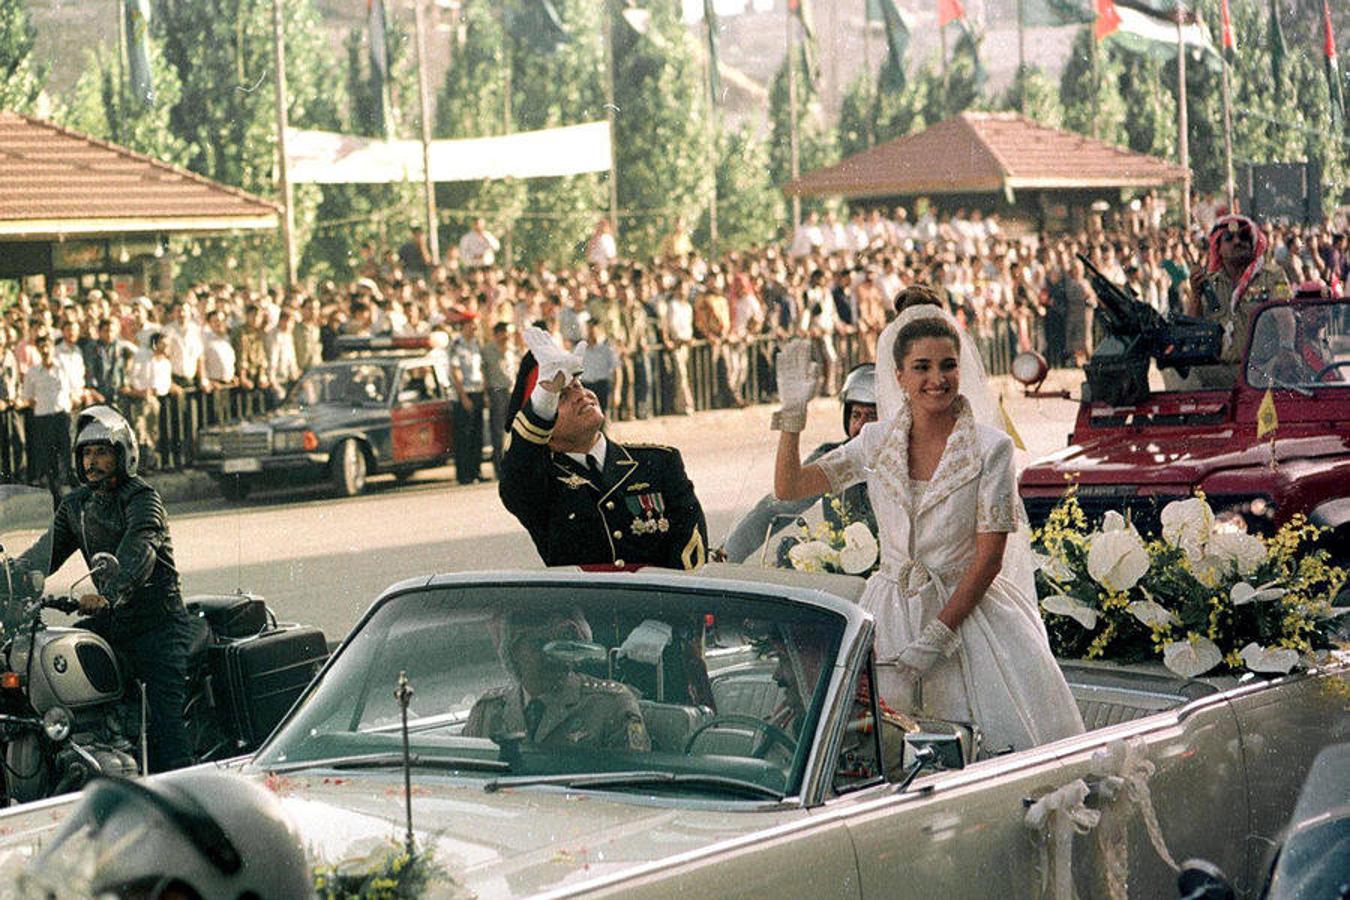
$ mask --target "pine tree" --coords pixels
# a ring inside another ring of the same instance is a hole
[[[25,0],[4,0],[0,5],[0,109],[32,114],[46,80],[47,68],[34,57],[33,51],[36,38],[36,29],[31,22]]]
[[[149,55],[155,102],[147,106],[136,101],[118,78],[124,71],[115,58],[116,49],[99,44],[85,54],[85,67],[73,90],[72,100],[61,117],[65,124],[77,131],[107,140],[170,164],[185,166],[192,155],[194,148],[170,129],[169,112],[181,97],[181,86],[175,69],[166,62],[156,40],[150,38]]]
[[[1175,158],[1177,143],[1177,109],[1174,89],[1168,90],[1169,81],[1175,85],[1175,66],[1155,57],[1135,54],[1120,54],[1119,90],[1125,111],[1124,127],[1130,149],[1154,156]]]
[[[700,218],[708,205],[710,184],[709,107],[702,66],[695,40],[680,18],[678,4],[666,3],[649,5],[650,19],[644,35],[635,34],[622,17],[615,14],[611,27],[615,38],[615,146],[617,158],[619,208],[636,212],[620,218],[619,229],[621,255],[642,259],[654,254],[678,214],[692,222]]]
[[[1040,68],[1028,65],[1018,71],[1001,102],[1002,109],[1018,112],[1035,121],[1050,127],[1058,128],[1062,120],[1062,108],[1057,87],[1048,79]]]
[[[1125,104],[1119,93],[1120,65],[1110,48],[1096,42],[1091,25],[1080,29],[1073,41],[1069,59],[1061,75],[1060,90],[1065,128],[1118,145],[1124,145],[1128,138],[1125,129]]]
[[[841,157],[845,158],[872,146],[873,120],[875,113],[875,105],[871,97],[866,73],[855,79],[848,87],[842,99],[838,123],[836,127],[838,148]]]
[[[906,79],[904,73],[895,70],[888,59],[882,63],[872,117],[874,140],[880,143],[921,130],[931,123],[926,119],[924,111],[929,105],[929,91],[940,84],[940,79],[934,74],[931,64],[925,63],[912,80]]]
[[[756,136],[753,126],[747,123],[737,129],[724,132],[719,143],[719,155],[716,170],[718,198],[719,251],[734,251],[762,246],[775,237],[784,219],[784,197],[769,177],[769,153],[764,141]]]

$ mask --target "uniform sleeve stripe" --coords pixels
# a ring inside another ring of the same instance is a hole
[[[695,527],[687,544],[682,552],[681,558],[683,566],[687,570],[699,568],[706,562],[706,552],[701,532],[697,527]]]
[[[518,434],[524,439],[532,443],[539,445],[547,445],[550,439],[549,436],[541,436],[525,426],[519,419],[513,426],[514,433]]]

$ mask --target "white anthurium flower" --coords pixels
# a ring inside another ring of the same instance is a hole
[[[1202,636],[1193,640],[1182,640],[1166,644],[1163,649],[1164,664],[1168,669],[1188,678],[1196,677],[1212,669],[1222,661],[1222,655],[1218,647],[1210,640]]]
[[[1051,613],[1062,615],[1072,618],[1088,631],[1095,630],[1098,622],[1098,615],[1097,611],[1081,603],[1071,596],[1064,594],[1056,594],[1044,598],[1041,602],[1042,608]]]
[[[1223,568],[1230,564],[1236,567],[1238,573],[1245,576],[1251,574],[1266,561],[1268,555],[1265,543],[1258,537],[1242,532],[1223,531],[1211,534],[1204,549],[1207,560],[1211,558],[1219,564],[1215,568]]]
[[[1152,600],[1130,602],[1126,607],[1127,611],[1143,624],[1151,628],[1179,624],[1179,618],[1172,612]]]
[[[1149,557],[1143,541],[1132,528],[1118,531],[1099,532],[1091,537],[1087,563],[1088,572],[1093,579],[1111,591],[1128,591],[1147,573],[1150,563]]]
[[[1184,550],[1193,563],[1203,556],[1206,543],[1213,532],[1214,522],[1214,512],[1202,498],[1193,498],[1168,503],[1161,512],[1162,535],[1166,541]]]
[[[1299,653],[1291,648],[1264,648],[1255,642],[1251,642],[1241,649],[1240,655],[1246,667],[1255,672],[1286,674],[1299,662]]]
[[[877,559],[879,551],[877,540],[865,522],[852,522],[843,529],[844,546],[838,553],[841,568],[848,574],[860,574],[870,569]]]
[[[797,544],[790,549],[788,555],[795,568],[802,570],[818,570],[826,564],[835,560],[835,554],[831,547],[823,541],[814,540]]]
[[[1126,520],[1118,511],[1111,510],[1106,512],[1103,519],[1100,531],[1105,532],[1112,532],[1125,530],[1127,526]]]
[[[1263,602],[1278,599],[1288,592],[1283,588],[1275,587],[1276,582],[1271,582],[1255,587],[1246,582],[1238,582],[1230,588],[1230,600],[1235,607],[1252,603]]]
[[[1053,581],[1061,583],[1073,581],[1076,576],[1071,566],[1065,561],[1057,556],[1044,554],[1033,551],[1036,568],[1042,572]]]

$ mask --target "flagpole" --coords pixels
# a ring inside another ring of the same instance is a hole
[[[797,81],[796,77],[794,29],[792,6],[790,2],[786,6],[786,34],[789,119],[790,129],[790,175],[794,183],[799,177],[800,171],[798,131],[797,98]],[[801,201],[795,190],[792,199],[792,222],[794,229],[801,224]]]
[[[873,76],[871,64],[871,21],[868,15],[868,0],[862,0],[863,8],[863,43],[864,83],[865,98],[868,104],[868,110],[864,112],[864,121],[866,125],[866,146],[871,147],[873,143],[872,127],[870,111],[875,86],[873,80]]]
[[[117,21],[118,47],[118,60],[117,117],[117,122],[111,123],[114,131],[114,138],[120,142],[124,141],[122,134],[122,121],[127,114],[126,91],[127,71],[129,67],[129,56],[128,43],[125,22],[125,0],[114,0]]]
[[[423,178],[426,224],[430,254],[434,265],[440,265],[439,240],[433,177],[431,171],[431,152],[430,101],[426,73],[425,27],[424,18],[424,0],[413,0],[420,107],[422,156],[424,169]]]
[[[946,111],[948,78],[947,63],[947,44],[945,26],[939,22],[938,29],[940,44],[940,69],[942,89],[942,108],[945,115]]]
[[[1179,162],[1183,169],[1182,196],[1182,221],[1184,230],[1189,232],[1192,220],[1191,195],[1191,177],[1188,142],[1188,119],[1186,85],[1186,69],[1183,25],[1184,7],[1178,3],[1175,13],[1177,37],[1178,117],[1179,134],[1178,139],[1178,148]]]
[[[706,73],[709,102],[709,141],[711,184],[711,204],[709,210],[709,235],[710,255],[716,258],[719,240],[718,227],[718,193],[717,178],[719,158],[718,149],[719,121],[718,100],[715,89],[715,67],[717,63],[712,54],[712,35],[713,23],[705,16],[705,45],[707,49],[705,69]]]
[[[1225,54],[1220,54],[1224,56],[1221,60],[1222,69],[1221,88],[1223,111],[1225,167],[1227,205],[1230,214],[1238,212],[1236,202],[1232,147],[1231,95],[1229,65]]]
[[[1025,29],[1025,0],[1017,0],[1018,58],[1017,78],[1025,79],[1026,64]],[[1026,102],[1026,87],[1024,79],[1019,88],[1018,104],[1020,113],[1025,114]]]
[[[286,146],[287,114],[287,98],[282,0],[272,0],[274,50],[276,126],[277,130],[278,186],[283,205],[281,226],[285,258],[287,287],[297,284],[296,250],[294,232],[293,190],[289,179]]]
[[[612,30],[611,11],[607,3],[602,13],[605,74],[604,84],[606,105],[606,113],[609,130],[610,146],[609,193],[609,213],[612,232],[617,245],[620,233],[618,216],[617,179],[617,161],[615,141],[615,108],[614,57],[612,43]]]

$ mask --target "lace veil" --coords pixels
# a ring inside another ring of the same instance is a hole
[[[891,421],[908,401],[898,381],[894,352],[899,330],[911,322],[925,318],[937,318],[946,321],[960,336],[959,356],[960,392],[969,405],[975,423],[1003,431],[1003,420],[990,388],[986,372],[974,341],[949,312],[934,304],[921,304],[907,308],[881,332],[877,345],[877,375],[878,419],[883,422]],[[1039,618],[1035,579],[1035,558],[1030,545],[1028,519],[1020,497],[1014,496],[1017,531],[1010,534],[1005,550],[1001,574],[1018,588],[1031,612]]]

